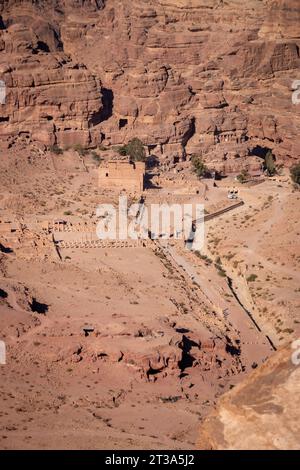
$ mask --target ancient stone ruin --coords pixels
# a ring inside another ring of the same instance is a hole
[[[140,193],[144,190],[145,162],[132,162],[125,160],[112,160],[107,162],[104,166],[99,166],[99,188],[116,188],[120,190],[126,190],[135,193]]]

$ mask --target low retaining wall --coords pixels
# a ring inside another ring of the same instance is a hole
[[[208,214],[204,216],[204,220],[205,222],[210,220],[214,218],[222,215],[228,212],[244,205],[244,201],[240,201],[230,206],[220,210],[211,214]]]

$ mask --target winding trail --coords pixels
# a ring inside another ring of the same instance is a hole
[[[245,355],[253,361],[257,361],[273,352],[275,348],[269,337],[262,332],[259,326],[253,319],[250,312],[246,310],[229,286],[227,278],[220,278],[214,266],[209,267],[200,265],[195,266],[188,257],[194,254],[189,251],[186,256],[179,253],[176,248],[167,244],[167,242],[159,241],[159,245],[166,256],[171,258],[179,270],[183,271],[200,290],[203,295],[213,309],[222,320],[225,326],[230,323],[239,333],[240,339],[243,346],[243,351]]]

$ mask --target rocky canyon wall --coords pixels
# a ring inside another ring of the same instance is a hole
[[[295,390],[299,390],[300,380],[300,371],[299,364],[293,363],[292,357],[298,358],[297,352],[288,346],[274,354],[266,363],[253,372],[242,382],[231,391],[223,395],[218,404],[216,411],[206,418],[200,429],[197,445],[198,449],[253,450],[294,450],[299,449],[299,420],[297,416],[299,408],[299,395]]]
[[[129,2],[114,0],[58,0],[54,1],[2,0],[0,4],[0,78],[7,86],[6,104],[0,107],[0,134],[11,142],[22,137],[49,145],[56,143],[61,146],[77,143],[84,145],[119,145],[136,136],[142,139],[149,151],[159,156],[199,153],[212,165],[228,172],[238,170],[251,155],[263,156],[270,147],[278,160],[290,164],[300,157],[299,133],[300,127],[300,105],[292,104],[292,83],[300,78],[300,5],[298,0],[228,0],[133,0]]]

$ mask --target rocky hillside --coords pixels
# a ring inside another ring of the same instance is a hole
[[[129,2],[114,0],[0,0],[0,77],[7,85],[7,104],[0,106],[0,134],[8,138],[10,143],[18,139],[35,140],[47,145],[56,144],[63,146],[78,143],[91,146],[122,144],[134,136],[140,137],[152,152],[159,156],[200,153],[215,167],[229,172],[238,169],[254,155],[263,156],[269,148],[273,149],[276,158],[289,164],[299,157],[300,106],[292,104],[292,82],[300,78],[300,29],[300,5],[298,0],[167,0],[133,0]]]
[[[299,353],[288,346],[277,353],[262,366],[255,371],[243,382],[222,397],[219,402],[217,409],[205,422],[201,429],[198,441],[198,449],[264,449],[286,449],[295,450],[299,449],[299,394],[294,391],[299,390],[300,382],[300,367],[292,363],[292,353],[298,361]]]

